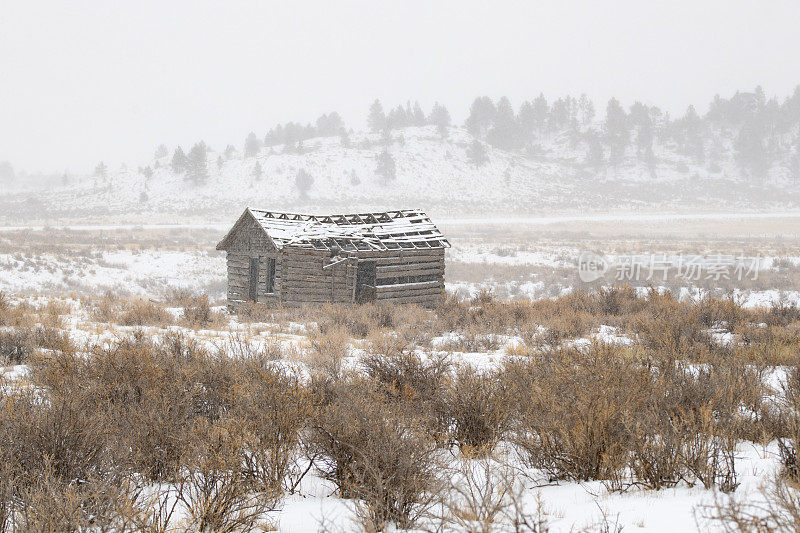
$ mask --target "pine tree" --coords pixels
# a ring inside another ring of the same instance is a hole
[[[791,156],[789,162],[789,178],[793,184],[797,185],[800,184],[800,153],[794,152]]]
[[[477,139],[473,139],[471,145],[467,148],[466,153],[468,160],[477,167],[484,165],[489,160],[483,143]]]
[[[265,135],[263,141],[263,147],[272,147],[281,144],[275,132],[274,128],[268,131]]]
[[[517,124],[513,109],[510,102],[507,97],[502,97],[498,102],[492,127],[487,134],[486,138],[491,145],[502,149],[509,150],[518,146],[520,137],[518,133]]]
[[[149,166],[145,166],[142,170],[142,174],[143,174],[145,178],[149,180],[153,175],[153,171],[151,167]]]
[[[631,125],[636,129],[636,140],[637,156],[641,161],[652,162],[654,156],[652,148],[653,144],[653,124],[648,107],[637,101],[631,107],[629,115]]]
[[[162,144],[160,144],[156,149],[154,153],[154,154],[155,159],[160,159],[165,157],[168,156],[168,149],[166,145]]]
[[[229,144],[226,148],[224,154],[224,156],[226,160],[230,160],[233,156],[235,154],[236,150],[234,146]]]
[[[586,94],[581,94],[578,104],[581,125],[587,126],[591,124],[594,119],[595,115],[595,110],[593,102],[590,100]]]
[[[187,160],[187,173],[186,178],[194,182],[195,185],[201,185],[205,184],[208,178],[207,157],[207,148],[204,142],[201,141],[193,146],[188,155]]]
[[[756,118],[752,116],[742,127],[734,142],[734,147],[736,151],[736,159],[743,174],[756,183],[763,183],[766,178],[769,165],[768,157],[765,145],[763,128]]]
[[[345,128],[341,128],[340,133],[339,131],[340,139],[340,143],[343,148],[350,148],[351,146],[351,142],[350,137],[348,132]]]
[[[705,151],[702,126],[702,121],[696,112],[694,106],[690,105],[687,110],[684,116],[678,123],[677,141],[679,149],[682,153],[691,157],[697,163],[701,164],[705,162]]]
[[[572,113],[571,97],[568,96],[564,98],[558,98],[551,107],[548,119],[548,127],[551,132],[559,132],[563,131],[568,127]]]
[[[94,175],[97,177],[104,179],[107,177],[108,168],[106,164],[102,161],[95,167]]]
[[[396,179],[396,166],[393,156],[386,150],[385,150],[376,156],[377,163],[376,170],[376,174],[381,177],[387,182]]]
[[[221,171],[224,166],[224,160],[222,156],[220,155],[219,155],[216,162],[217,167],[218,171]]]
[[[308,193],[314,183],[314,179],[312,175],[308,173],[304,168],[300,168],[297,173],[295,181],[295,184],[300,194],[301,199],[308,199]]]
[[[544,133],[546,128],[549,115],[549,106],[542,92],[540,94],[533,102],[533,118],[536,128],[540,136]]]
[[[487,96],[475,98],[470,108],[470,113],[465,124],[467,129],[472,135],[481,139],[485,137],[495,118],[496,110],[495,106],[491,99]]]
[[[253,168],[251,175],[254,177],[255,181],[260,181],[263,175],[263,170],[261,165],[259,161],[256,161],[256,163]]]
[[[451,123],[451,118],[447,109],[443,106],[436,102],[433,107],[429,119],[431,124],[435,125],[440,136],[443,140],[447,137],[448,129]]]
[[[381,103],[377,98],[370,107],[368,117],[368,126],[373,133],[376,133],[384,131],[388,129],[389,125]]]
[[[425,114],[420,105],[418,101],[415,101],[413,112],[413,122],[414,126],[421,127],[426,124],[426,118]]]
[[[796,86],[792,96],[787,98],[781,107],[781,115],[789,126],[793,126],[800,123],[800,86]]]
[[[607,104],[605,126],[606,139],[610,148],[610,155],[612,162],[619,162],[624,154],[625,147],[627,146],[629,139],[629,132],[627,122],[627,116],[624,110],[620,104],[615,98],[611,98]]]
[[[344,126],[344,123],[340,115],[335,111],[326,115],[324,114],[317,119],[316,125],[317,135],[325,137],[337,135]]]
[[[537,127],[533,103],[526,101],[521,104],[518,114],[517,121],[520,135],[525,142],[530,142],[533,138]]]
[[[171,162],[171,168],[173,173],[178,174],[184,173],[187,169],[188,161],[187,157],[182,149],[180,145],[175,149]]]
[[[587,134],[587,142],[588,148],[585,161],[586,164],[597,169],[603,165],[605,157],[602,144],[599,135],[594,131],[589,131]]]
[[[247,158],[254,157],[260,152],[261,144],[254,132],[250,132],[247,137],[245,141],[244,150],[244,156]]]
[[[404,128],[411,125],[411,121],[407,114],[405,109],[399,105],[391,111],[387,117],[387,121],[389,129],[399,129]]]

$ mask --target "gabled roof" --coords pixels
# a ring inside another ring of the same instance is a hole
[[[449,243],[430,219],[423,211],[414,209],[393,211],[349,214],[317,215],[290,213],[262,210],[247,208],[238,221],[216,248],[220,250],[226,249],[234,231],[245,218],[252,217],[264,231],[278,249],[288,245],[294,245],[323,250],[340,249],[346,251],[400,249],[424,249],[450,247]]]

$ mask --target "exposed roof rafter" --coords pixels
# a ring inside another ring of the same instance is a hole
[[[286,246],[298,246],[324,250],[340,249],[345,250],[423,249],[450,247],[449,243],[430,219],[423,211],[411,209],[382,212],[316,215],[280,212],[248,208],[239,220],[238,225],[248,214],[253,217],[278,248]],[[227,236],[216,248],[223,249],[228,238]]]

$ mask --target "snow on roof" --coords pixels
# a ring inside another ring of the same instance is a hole
[[[345,251],[362,250],[410,249],[423,249],[449,247],[449,243],[430,219],[423,211],[414,209],[380,212],[322,215],[299,214],[247,208],[242,218],[248,214],[252,216],[279,249],[287,245],[303,246],[324,250],[340,249]],[[216,248],[223,249],[232,231]]]

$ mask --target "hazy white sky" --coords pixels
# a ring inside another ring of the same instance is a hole
[[[190,145],[201,138],[217,149],[230,142],[240,146],[249,130],[262,135],[278,121],[312,121],[323,112],[338,110],[349,126],[362,127],[369,102],[378,96],[386,107],[417,98],[427,111],[436,99],[446,104],[455,121],[462,122],[475,95],[509,96],[515,106],[542,91],[549,97],[587,92],[601,109],[612,95],[628,106],[636,99],[660,105],[675,114],[695,102],[702,112],[715,93],[725,95],[761,84],[769,95],[787,96],[800,81],[800,3],[796,1],[521,1],[517,2],[421,1],[205,1],[193,0],[69,1],[1,0],[0,5],[0,158],[22,169],[84,172],[102,159],[113,165],[146,163],[158,143]]]

